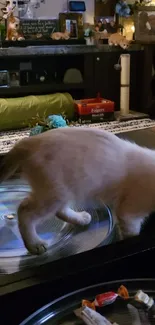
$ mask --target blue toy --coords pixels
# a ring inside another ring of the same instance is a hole
[[[33,136],[44,132],[44,126],[36,125],[38,126],[33,127],[30,132],[30,136]]]
[[[49,117],[48,115],[47,122],[50,129],[63,127],[67,127],[67,124],[64,118],[60,115],[50,115]]]
[[[30,136],[33,136],[44,132],[50,129],[53,129],[63,127],[67,127],[67,124],[64,118],[60,115],[50,115],[50,117],[49,115],[44,123],[43,124],[45,125],[37,125],[31,129],[30,134]]]

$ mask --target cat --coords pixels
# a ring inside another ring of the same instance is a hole
[[[25,138],[18,142],[5,156],[1,163],[0,172],[0,183],[13,175],[19,169],[32,188],[32,190],[28,197],[21,202],[18,208],[18,221],[19,229],[25,245],[29,252],[33,254],[43,254],[47,249],[47,244],[40,239],[36,231],[36,225],[42,221],[47,217],[54,215],[63,220],[73,224],[86,225],[91,222],[91,215],[85,211],[79,212],[72,211],[70,203],[75,201],[80,203],[84,200],[88,200],[95,199],[100,200],[111,207],[114,217],[116,216],[118,221],[122,239],[139,234],[142,221],[151,212],[155,210],[155,151],[142,147],[119,138],[115,135],[109,132],[94,128],[81,128],[71,127],[51,130],[36,136]]]
[[[113,35],[112,33],[108,39],[108,42],[109,46],[119,46],[123,49],[125,49],[129,48],[130,44],[129,40],[128,40],[123,36],[118,33],[113,33]]]

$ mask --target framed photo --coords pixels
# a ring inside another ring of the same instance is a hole
[[[66,29],[70,34],[70,38],[78,38],[78,33],[77,20],[67,19],[66,20]]]
[[[10,87],[19,87],[20,85],[20,79],[19,72],[17,71],[12,71],[9,73],[10,81]]]
[[[82,38],[84,33],[83,32],[83,15],[80,13],[60,13],[59,15],[60,27],[60,31],[64,33],[66,31],[70,32],[70,38]]]
[[[155,41],[155,6],[141,6],[139,7],[138,7],[134,15],[135,27],[135,39],[136,41],[140,41],[146,43],[154,43]]]

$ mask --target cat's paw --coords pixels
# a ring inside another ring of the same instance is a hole
[[[92,219],[90,214],[84,211],[83,210],[80,214],[80,225],[84,226],[90,224],[91,220]]]
[[[26,245],[27,250],[33,255],[40,255],[44,254],[47,250],[48,246],[47,242],[43,241],[39,241],[35,242],[36,243]]]

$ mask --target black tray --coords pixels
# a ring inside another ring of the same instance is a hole
[[[98,294],[110,291],[114,291],[116,292],[121,284],[125,285],[128,289],[132,298],[140,288],[151,297],[155,297],[155,279],[133,279],[131,280],[127,280],[104,283],[93,286],[87,287],[62,297],[45,306],[21,323],[21,325],[37,325],[41,324],[50,325],[69,324],[69,320],[75,324],[79,324],[76,317],[73,313],[73,311],[81,306],[81,300],[84,299],[92,300]],[[105,317],[110,318],[111,322],[115,322],[121,325],[132,325],[131,317],[127,307],[127,301],[123,301],[118,299],[114,304],[101,308],[100,311]],[[152,312],[148,313],[141,310],[143,314],[148,320],[148,324],[146,323],[145,325],[155,325],[155,320],[152,316]]]
[[[154,278],[155,272],[154,258],[155,254],[155,238],[150,236],[138,236],[140,237],[130,239],[103,247],[95,249],[94,250],[73,256],[37,267],[11,275],[12,277],[0,279],[0,304],[1,308],[0,319],[0,324],[6,324],[17,325],[38,309],[56,299],[69,293],[84,287],[104,282],[119,280],[131,278],[133,279],[140,278]]]

